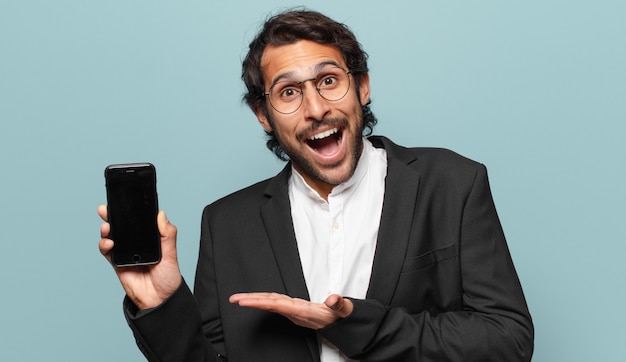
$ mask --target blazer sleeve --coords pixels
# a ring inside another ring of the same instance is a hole
[[[350,358],[366,361],[528,361],[532,357],[534,333],[531,319],[517,275],[515,271],[491,195],[485,167],[480,164],[464,206],[459,239],[459,252],[462,287],[462,307],[458,310],[435,314],[428,311],[410,314],[404,309],[386,306],[375,300],[353,300],[354,310],[350,316],[318,332]]]
[[[126,297],[124,301],[124,312],[128,323],[135,337],[138,346],[148,361],[211,361],[211,362],[227,360],[217,353],[209,341],[202,332],[200,314],[193,295],[184,280],[178,290],[161,305],[148,311],[137,311],[137,307]]]

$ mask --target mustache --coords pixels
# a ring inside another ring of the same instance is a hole
[[[335,118],[330,118],[323,120],[319,122],[315,122],[305,129],[300,131],[296,133],[296,138],[301,141],[307,138],[316,131],[321,128],[335,127],[344,128],[348,128],[348,122],[347,118],[339,117],[333,117]]]

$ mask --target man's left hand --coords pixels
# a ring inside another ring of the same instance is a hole
[[[330,295],[323,303],[315,303],[297,298],[293,298],[286,295],[275,293],[241,293],[230,296],[229,301],[240,306],[259,309],[272,312],[283,315],[297,325],[316,330],[322,329],[351,314],[353,309],[353,305],[352,301],[339,295],[335,294]]]

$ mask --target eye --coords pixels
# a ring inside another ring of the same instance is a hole
[[[278,85],[278,83],[273,92],[276,97],[283,101],[288,101],[299,98],[300,93],[300,88],[293,84]]]
[[[339,80],[337,76],[333,74],[323,76],[318,83],[318,87],[321,88],[331,88],[336,86]]]
[[[282,90],[280,96],[284,99],[289,99],[298,96],[298,90],[294,88],[289,88]]]

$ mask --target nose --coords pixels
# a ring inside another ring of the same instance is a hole
[[[301,86],[303,89],[303,102],[302,106],[305,118],[314,121],[322,121],[330,111],[330,105],[319,93],[315,86],[315,80],[311,82],[304,82]]]

